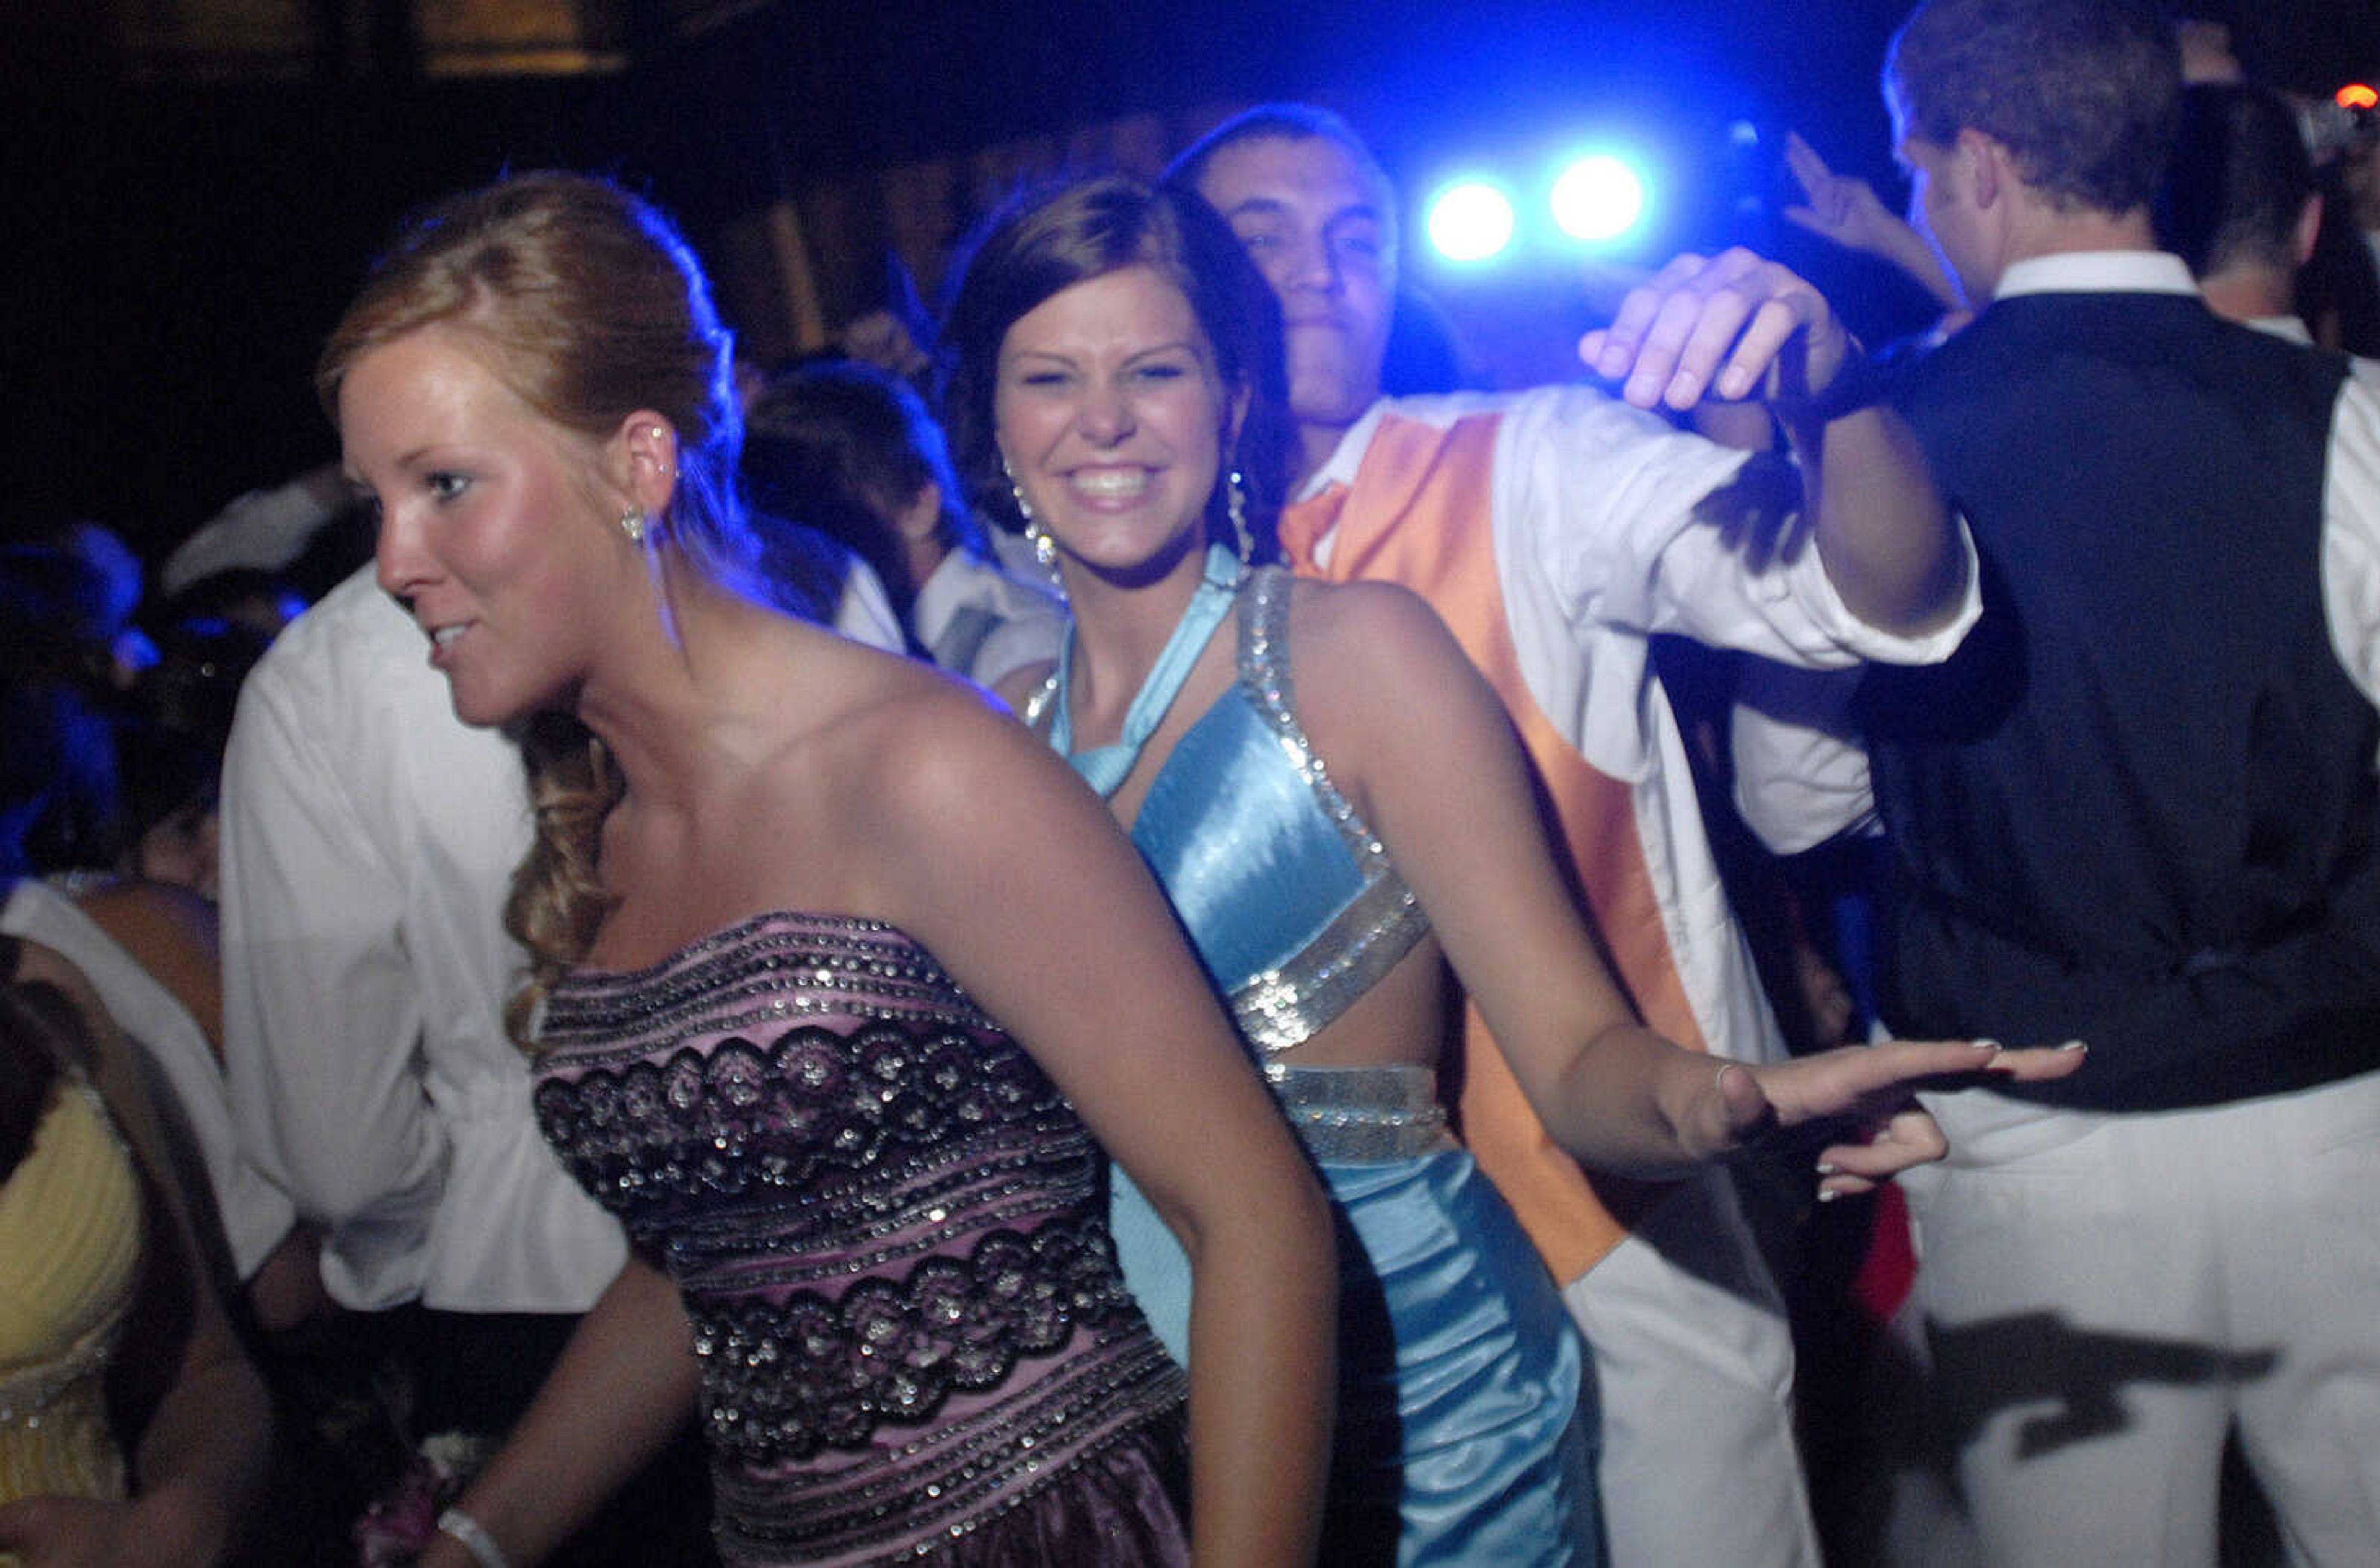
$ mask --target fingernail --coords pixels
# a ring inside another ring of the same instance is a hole
[[[1839,1167],[1832,1162],[1821,1161],[1816,1164],[1815,1171],[1822,1177],[1838,1173]]]
[[[1820,1205],[1835,1202],[1841,1195],[1840,1190],[1821,1187],[1816,1194],[1816,1200]]]
[[[1979,1039],[1969,1042],[1977,1049],[1996,1052],[2003,1049],[2001,1042],[1988,1039]]]
[[[2056,1049],[2061,1051],[2082,1051],[2088,1049],[2086,1042],[2080,1039],[2071,1039],[2059,1045]]]
[[[1730,398],[1742,396],[1750,388],[1753,379],[1751,371],[1742,367],[1734,367],[1724,372],[1719,383],[1719,388],[1723,395]]]

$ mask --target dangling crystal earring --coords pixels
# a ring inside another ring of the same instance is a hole
[[[1034,521],[1034,515],[1004,452],[1001,456],[1001,463],[1003,476],[1009,483],[1013,498],[1019,515],[1029,527]]]
[[[633,506],[625,508],[619,519],[619,528],[627,540],[633,544],[640,545],[645,541],[647,531],[647,520],[641,510]]]
[[[1024,536],[1032,546],[1037,563],[1046,569],[1055,566],[1058,553],[1056,544],[1036,517],[1003,451],[1001,459],[1004,477],[1008,480],[1015,506],[1025,524]]]
[[[1234,532],[1238,554],[1243,563],[1252,563],[1255,544],[1245,516],[1246,501],[1244,476],[1235,467],[1228,474],[1226,492],[1227,514]]]

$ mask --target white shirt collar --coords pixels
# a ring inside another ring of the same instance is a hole
[[[2196,296],[2198,289],[2184,262],[2172,253],[2150,250],[2060,252],[2024,258],[2007,266],[1993,298],[2006,298],[2026,294],[2056,292],[2153,292]]]
[[[1298,490],[1292,504],[1318,496],[1333,483],[1351,484],[1377,428],[1387,412],[1390,400],[1385,396],[1377,399],[1340,439],[1328,460],[1316,470]]]
[[[2256,330],[2300,345],[2312,346],[2313,340],[2309,331],[2301,319],[2294,315],[2251,318],[2243,323]]]

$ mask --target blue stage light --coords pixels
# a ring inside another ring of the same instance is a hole
[[[1479,261],[1494,257],[1511,242],[1516,223],[1511,201],[1500,189],[1483,181],[1462,181],[1445,188],[1429,202],[1424,227],[1434,249],[1446,259],[1457,261]]]
[[[1549,201],[1557,225],[1574,238],[1592,242],[1611,239],[1627,233],[1644,214],[1646,192],[1642,177],[1622,158],[1608,153],[1595,153],[1578,159],[1558,177],[1551,188]]]

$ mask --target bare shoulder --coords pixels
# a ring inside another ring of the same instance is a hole
[[[212,969],[217,962],[219,928],[217,906],[195,891],[174,883],[126,879],[96,887],[78,896],[77,902],[82,912],[122,945],[142,957],[167,954]]]
[[[1014,791],[1038,788],[1065,771],[1041,740],[1019,723],[999,696],[951,675],[917,665],[915,676],[888,686],[871,706],[848,720],[848,754],[870,814],[923,834],[938,836],[955,828],[974,828],[1020,806]]]
[[[1380,581],[1330,583],[1300,579],[1293,581],[1291,610],[1293,635],[1302,638],[1356,639],[1390,632],[1410,637],[1433,632],[1443,635],[1442,623],[1425,600],[1401,584]]]
[[[1383,582],[1325,584],[1299,581],[1293,592],[1289,639],[1302,708],[1318,708],[1328,713],[1393,706],[1415,694],[1415,688],[1469,677],[1473,672],[1468,658],[1427,602],[1402,585]]]

